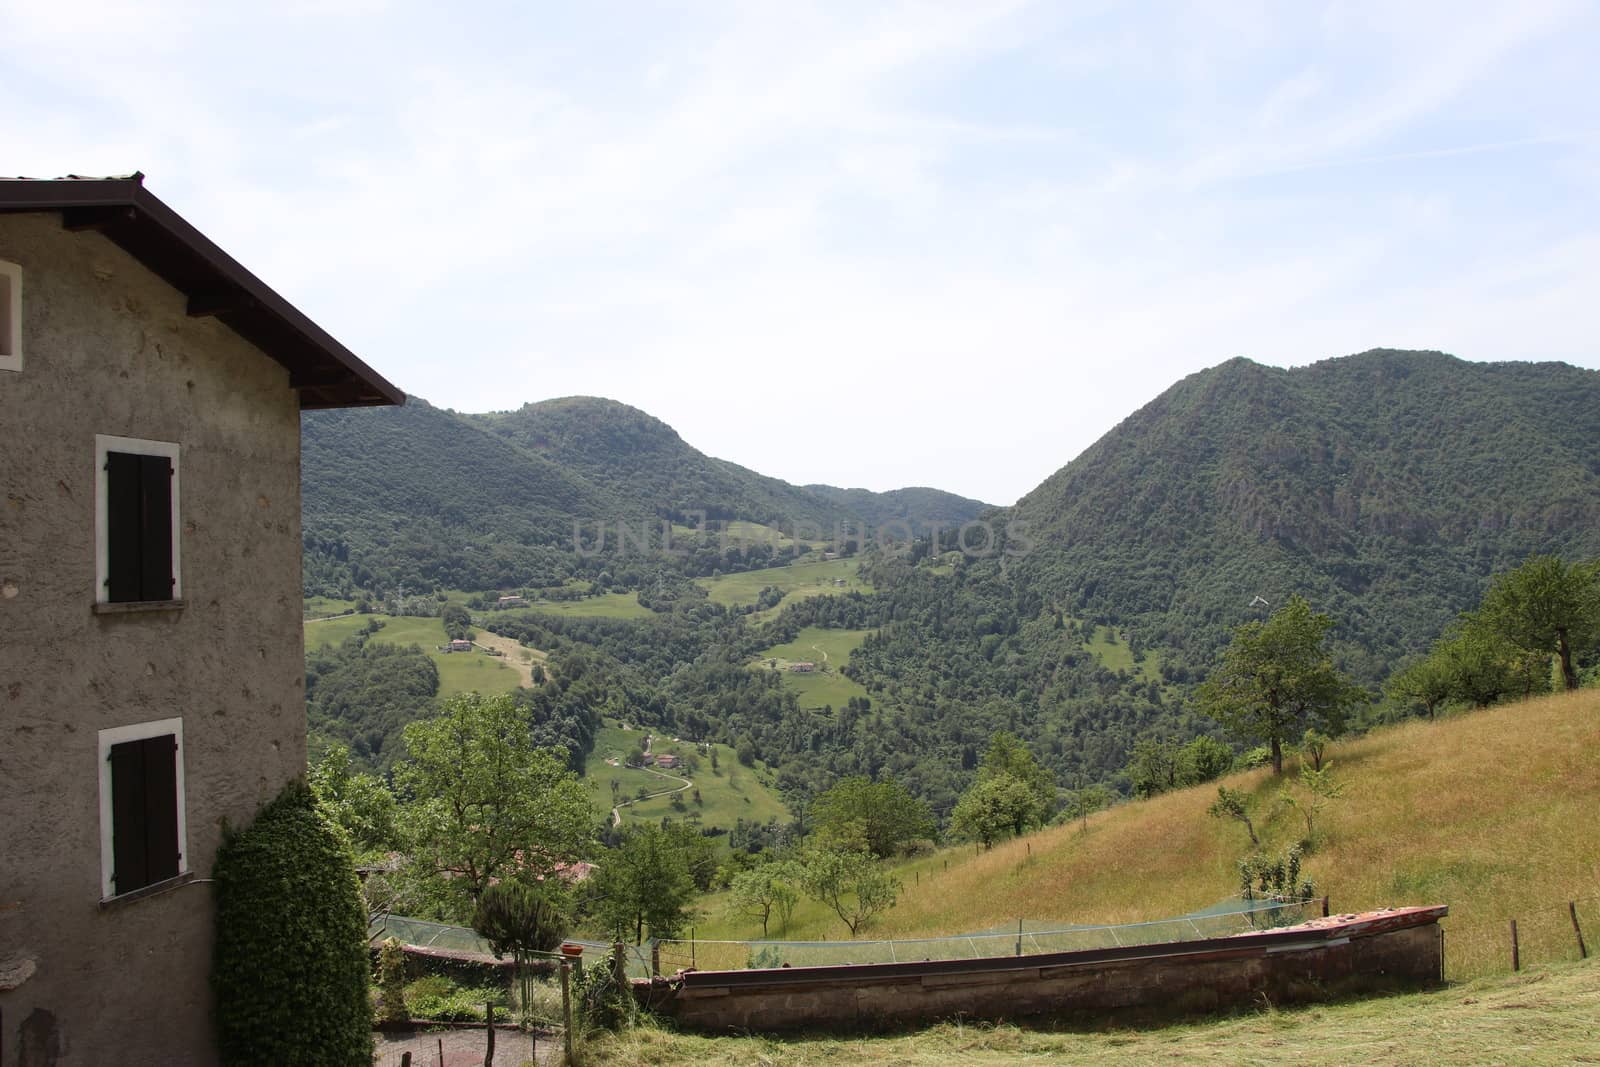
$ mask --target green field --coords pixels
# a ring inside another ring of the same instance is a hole
[[[620,808],[625,822],[658,822],[663,817],[686,819],[697,813],[703,826],[733,827],[739,818],[763,823],[772,817],[787,821],[789,814],[772,786],[770,769],[758,761],[754,769],[739,764],[733,749],[725,745],[714,745],[717,767],[713,769],[710,755],[699,755],[699,746],[657,734],[651,754],[672,754],[684,758],[692,755],[698,763],[698,769],[666,771],[670,779],[645,770],[607,765],[606,758],[621,759],[642,741],[645,730],[625,730],[611,723],[600,730],[585,772],[592,803],[598,814],[608,813],[612,805],[611,780],[619,781],[617,796],[622,799],[634,798],[641,785],[652,792],[670,789],[677,784],[671,778],[689,778],[700,791],[700,804],[693,801],[694,789],[683,791],[684,810],[674,809],[672,796],[664,796]]]
[[[811,1035],[784,1038],[695,1036],[652,1026],[599,1037],[585,1048],[585,1061],[597,1064],[651,1064],[660,1067],[716,1067],[751,1064],[786,1067],[866,1062],[887,1067],[942,1067],[949,1064],[1000,1065],[1044,1063],[1093,1067],[1143,1067],[1148,1064],[1253,1065],[1324,1064],[1333,1067],[1420,1067],[1438,1065],[1546,1067],[1596,1062],[1600,1037],[1595,1008],[1600,1002],[1600,963],[1592,960],[1466,983],[1435,991],[1353,1000],[1286,1010],[1268,1004],[1224,1018],[1142,1028],[1109,1025],[1080,1030],[954,1021],[912,1033],[846,1037]]]
[[[487,618],[504,617],[514,618],[536,616],[541,614],[582,617],[641,618],[649,617],[652,613],[638,602],[636,594],[630,592],[604,594],[571,601],[536,601],[528,608],[494,613]]]
[[[1106,669],[1113,671],[1127,671],[1131,675],[1146,681],[1161,682],[1159,653],[1147,650],[1141,662],[1136,663],[1132,652],[1125,640],[1111,626],[1100,626],[1095,628],[1093,639],[1083,643],[1082,647],[1095,656]]]
[[[818,708],[829,706],[837,709],[854,697],[868,697],[867,689],[839,673],[852,653],[872,630],[841,630],[807,627],[793,641],[764,650],[754,665],[756,669],[775,669],[780,673],[784,686],[796,693],[803,707]],[[809,673],[798,673],[788,670],[789,665],[802,661],[815,663],[816,671]]]
[[[338,643],[362,630],[374,618],[385,624],[372,638],[375,642],[399,645],[417,645],[434,661],[439,673],[441,699],[468,691],[491,693],[509,692],[519,686],[519,674],[498,657],[492,657],[480,651],[469,653],[445,653],[438,650],[447,641],[442,621],[435,617],[368,615],[354,615],[308,623],[305,627],[305,644],[308,649]]]
[[[305,618],[320,618],[340,614],[355,607],[357,602],[353,600],[346,600],[319,596],[306,598],[303,602],[303,613]]]
[[[696,579],[713,602],[729,607],[754,605],[762,588],[773,586],[785,594],[784,600],[775,609],[757,614],[758,620],[775,614],[783,605],[809,596],[856,591],[871,593],[873,588],[857,575],[858,562],[850,558],[827,561],[799,562],[791,565],[729,574],[720,577]],[[841,580],[845,583],[841,586],[834,583]]]

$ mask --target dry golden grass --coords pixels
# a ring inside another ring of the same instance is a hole
[[[1514,976],[1487,978],[1437,991],[1282,1011],[1269,1008],[1217,1021],[1166,1026],[1140,1031],[1056,1032],[1007,1026],[945,1024],[912,1034],[858,1038],[708,1038],[647,1028],[590,1042],[582,1062],[599,1065],[811,1067],[820,1064],[872,1063],[876,1067],[930,1067],[948,1064],[996,1065],[1041,1062],[1118,1067],[1140,1067],[1153,1063],[1220,1065],[1306,1064],[1390,1067],[1443,1064],[1536,1067],[1600,1062],[1600,963],[1559,964]]]
[[[1305,868],[1337,912],[1407,904],[1449,904],[1447,955],[1452,978],[1509,970],[1507,919],[1518,917],[1525,963],[1577,957],[1566,902],[1576,899],[1591,947],[1600,949],[1600,693],[1591,689],[1429,722],[1401,724],[1331,748],[1335,775],[1347,792],[1324,811],[1322,841]],[[1076,824],[1055,827],[975,855],[972,849],[952,849],[905,865],[899,873],[907,888],[898,906],[862,934],[873,939],[963,933],[1014,923],[1020,917],[1069,923],[1118,923],[1162,919],[1203,908],[1238,891],[1235,861],[1247,851],[1244,827],[1205,814],[1217,790],[1214,784],[1119,807],[1090,819],[1086,834]],[[1265,768],[1225,779],[1257,796],[1258,828],[1269,848],[1280,849],[1303,835],[1305,827],[1294,811],[1272,809],[1281,784]],[[791,938],[843,938],[843,929],[834,917],[809,908],[799,913]],[[759,929],[719,928],[715,936],[755,937]]]

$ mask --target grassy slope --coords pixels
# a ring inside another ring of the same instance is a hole
[[[518,687],[519,674],[498,659],[476,651],[472,653],[442,653],[436,650],[445,643],[446,637],[441,619],[433,617],[351,615],[305,624],[305,642],[308,647],[317,647],[341,641],[361,630],[373,616],[386,623],[372,638],[379,643],[402,645],[416,644],[433,660],[439,672],[440,684],[439,697],[446,698],[467,691],[477,691],[490,694],[508,692]]]
[[[1346,795],[1325,810],[1326,839],[1305,866],[1337,911],[1394,905],[1446,903],[1452,907],[1446,952],[1452,977],[1507,969],[1506,919],[1518,917],[1525,961],[1536,962],[1576,955],[1565,902],[1576,899],[1592,945],[1600,941],[1600,836],[1593,831],[1600,803],[1600,690],[1587,690],[1432,722],[1412,722],[1333,747],[1334,776],[1346,784]],[[1237,891],[1234,863],[1247,846],[1244,827],[1205,814],[1217,788],[1213,784],[1121,806],[1091,818],[1087,834],[1075,824],[1051,828],[976,856],[970,845],[910,863],[899,873],[907,888],[898,906],[869,930],[868,937],[969,933],[1026,918],[1093,923],[1129,922],[1173,917],[1211,904]],[[1265,769],[1232,776],[1226,783],[1257,795],[1258,828],[1270,848],[1281,848],[1304,833],[1296,813],[1265,814],[1280,785]],[[796,913],[794,939],[842,937],[838,922],[814,908]],[[757,936],[758,929],[730,925],[714,936]]]
[[[871,630],[838,630],[806,626],[793,641],[764,650],[758,661],[758,669],[768,669],[767,664],[775,659],[785,687],[796,693],[803,707],[818,708],[828,705],[836,709],[847,703],[851,697],[865,697],[869,695],[864,687],[838,673]],[[813,662],[819,669],[810,673],[793,673],[786,669],[788,664],[802,661]]]
[[[785,566],[733,573],[714,578],[696,579],[707,590],[710,601],[730,607],[754,604],[762,588],[772,586],[784,592],[786,597],[776,608],[757,614],[757,620],[773,616],[784,604],[815,595],[855,591],[872,592],[872,588],[857,575],[858,562],[853,559],[839,559],[828,561],[804,561]],[[838,579],[845,581],[843,588],[834,584]]]
[[[713,771],[709,756],[699,757],[699,769],[691,775],[681,771],[664,772],[679,777],[689,777],[700,790],[702,804],[693,803],[693,789],[684,792],[685,812],[673,810],[670,797],[660,797],[621,808],[624,821],[657,822],[665,815],[681,820],[698,811],[703,825],[733,827],[739,818],[763,823],[773,817],[786,821],[790,816],[770,783],[770,773],[760,762],[754,770],[738,763],[733,749],[725,745],[716,745],[718,768]],[[597,736],[594,752],[587,765],[586,780],[594,783],[589,795],[596,812],[609,812],[611,804],[610,780],[620,781],[619,797],[633,798],[641,784],[653,792],[672,788],[676,782],[642,770],[610,766],[604,762],[607,757],[621,758],[642,740],[642,733],[606,725]],[[696,745],[671,741],[671,737],[656,736],[651,752],[683,756],[696,752]]]
[[[1008,1026],[947,1024],[912,1034],[862,1038],[800,1038],[789,1040],[696,1037],[647,1028],[592,1043],[586,1051],[586,1063],[698,1067],[758,1063],[771,1067],[807,1067],[814,1064],[871,1063],[880,1067],[932,1067],[951,1063],[993,1065],[1039,1062],[1117,1067],[1142,1067],[1150,1063],[1375,1065],[1381,1067],[1443,1064],[1552,1066],[1600,1060],[1600,963],[1558,965],[1519,975],[1489,978],[1432,992],[1385,997],[1291,1010],[1264,1009],[1226,1019],[1137,1030],[1062,1032]]]
[[[540,600],[528,609],[514,609],[503,613],[505,617],[535,616],[540,614],[584,617],[645,618],[651,615],[650,610],[641,605],[634,593],[608,593],[572,601]]]

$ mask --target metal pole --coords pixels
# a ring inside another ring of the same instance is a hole
[[[564,1064],[570,1067],[575,1063],[574,1050],[574,1021],[570,985],[570,963],[563,958],[559,970],[562,998],[564,1029]]]

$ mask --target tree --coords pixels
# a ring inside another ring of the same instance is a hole
[[[1179,749],[1173,741],[1144,739],[1135,743],[1127,773],[1136,796],[1148,798],[1177,787],[1179,783],[1180,755]]]
[[[1600,561],[1569,566],[1557,556],[1533,556],[1515,570],[1500,576],[1492,583],[1475,618],[1484,627],[1525,652],[1557,656],[1565,688],[1570,691],[1580,687],[1574,657],[1576,648],[1587,647],[1600,637]]]
[[[786,927],[798,895],[795,886],[798,872],[789,863],[775,862],[744,871],[734,877],[730,887],[730,902],[734,910],[758,918],[762,926],[762,937],[767,938],[769,921],[776,910]]]
[[[403,735],[411,758],[398,766],[395,780],[407,798],[400,809],[400,824],[415,866],[427,873],[444,876],[446,891],[457,898],[456,913],[466,918],[492,879],[519,873],[528,877],[552,874],[557,863],[578,859],[591,846],[592,826],[586,793],[559,753],[533,747],[527,723],[520,717],[510,696],[467,693],[449,699],[438,717],[407,724]]]
[[[1031,826],[1043,826],[1054,814],[1058,804],[1057,787],[1052,773],[1040,764],[1025,744],[1009,732],[1002,731],[994,734],[979,766],[978,775],[980,781],[987,778],[1009,776],[1024,788],[1031,799],[1028,804],[1020,804],[1013,809],[1016,816],[1013,820],[1014,831],[1019,835]]]
[[[1287,788],[1282,791],[1279,798],[1281,803],[1300,812],[1306,823],[1306,836],[1301,844],[1305,851],[1310,852],[1317,844],[1317,821],[1323,808],[1330,802],[1344,796],[1344,786],[1331,777],[1332,761],[1328,761],[1325,766],[1317,769],[1302,765],[1299,782],[1305,792],[1305,796],[1297,797]]]
[[[852,852],[828,848],[808,850],[802,861],[802,876],[807,894],[833,909],[855,938],[861,926],[875,916],[894,906],[901,886],[898,880],[883,870],[869,853],[861,851]]]
[[[1115,796],[1110,789],[1098,783],[1086,786],[1080,784],[1068,797],[1068,817],[1081,821],[1081,832],[1087,832],[1087,823],[1089,816],[1111,804]]]
[[[386,851],[398,843],[395,798],[380,778],[354,770],[349,748],[338,742],[328,745],[323,758],[308,771],[308,783],[324,814],[345,831],[358,854]]]
[[[689,921],[688,906],[695,888],[686,853],[676,845],[671,834],[654,824],[628,827],[620,847],[604,856],[595,874],[585,883],[602,927],[613,937],[632,936],[636,944],[642,943],[646,926],[654,937],[671,938]]]
[[[840,841],[859,836],[868,851],[878,858],[890,857],[903,845],[917,838],[931,835],[933,828],[932,816],[926,805],[888,776],[876,783],[863,776],[845,778],[816,799],[812,806],[811,816],[819,832]]]
[[[1021,781],[1009,774],[999,774],[980,779],[962,795],[952,811],[951,827],[956,833],[981,841],[986,850],[1006,832],[1021,833],[1027,822],[1033,818],[1036,810],[1036,795]]]
[[[1342,732],[1344,712],[1365,695],[1337,672],[1323,644],[1334,621],[1326,614],[1314,613],[1305,598],[1294,596],[1265,622],[1252,621],[1237,627],[1222,663],[1196,691],[1200,709],[1240,737],[1269,744],[1275,774],[1282,774],[1284,740],[1299,737],[1312,722],[1331,736]]]
[[[1208,814],[1215,818],[1230,818],[1241,822],[1246,829],[1253,847],[1259,847],[1260,841],[1254,829],[1250,811],[1253,800],[1250,794],[1223,786],[1219,786],[1217,799],[1208,807]]]
[[[1468,703],[1480,708],[1487,707],[1514,693],[1528,696],[1545,691],[1549,684],[1549,659],[1547,654],[1529,654],[1519,649],[1469,615],[1456,622],[1434,646],[1428,657],[1448,683],[1448,698]]]
[[[545,884],[537,887],[516,881],[508,880],[494,883],[485,889],[474,913],[472,928],[488,942],[497,959],[511,954],[519,986],[520,1000],[525,1010],[531,1004],[532,980],[527,964],[534,953],[552,951],[562,942],[567,921],[562,904]]]
[[[1421,707],[1429,719],[1434,718],[1437,708],[1456,693],[1456,679],[1452,677],[1444,657],[1431,654],[1414,661],[1388,679],[1384,688],[1392,700],[1407,708]]]
[[[448,638],[455,640],[464,640],[469,639],[471,623],[471,615],[465,607],[455,604],[445,604],[441,611],[441,619]]]

